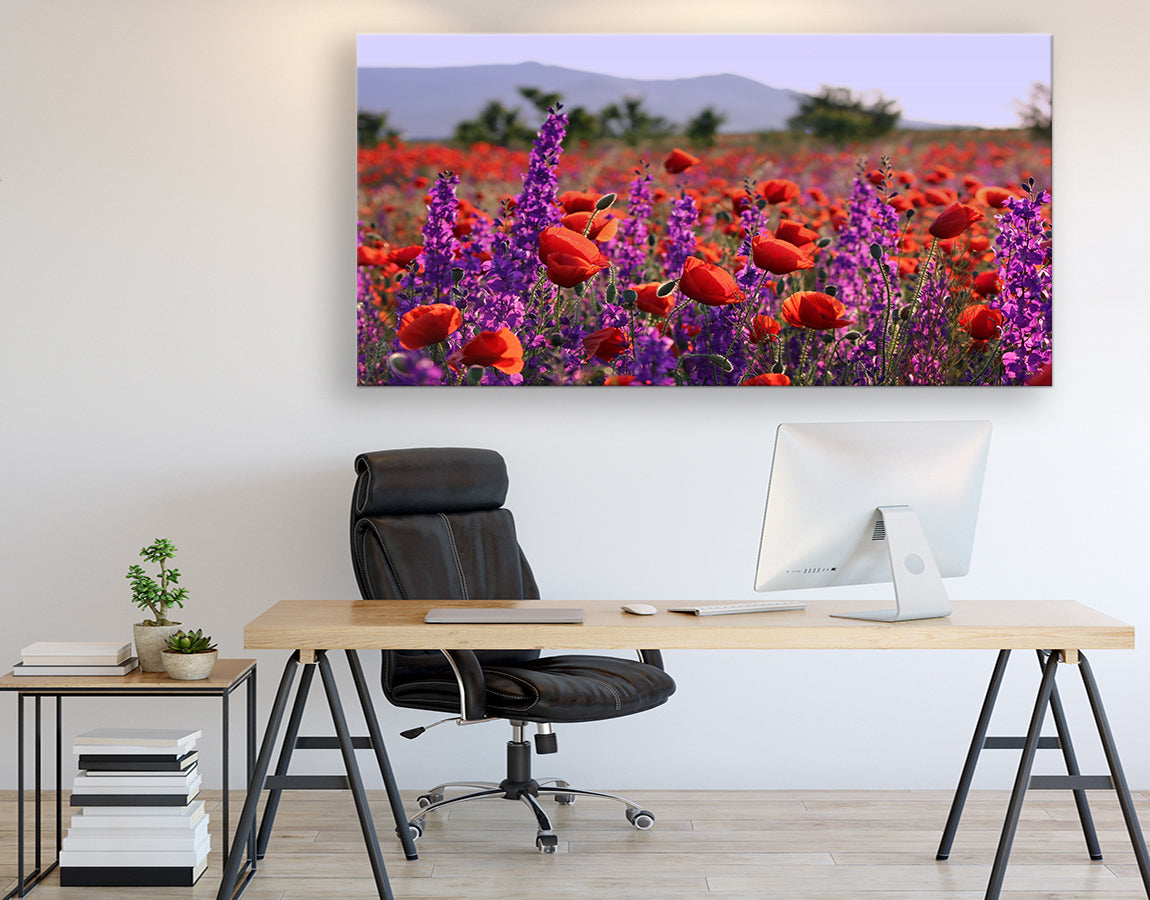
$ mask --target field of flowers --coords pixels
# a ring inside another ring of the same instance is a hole
[[[365,385],[1002,385],[1051,383],[1051,295],[1050,148],[1013,131],[931,136],[903,133],[879,145],[828,151],[806,143],[726,138],[706,152],[604,145],[562,149],[566,117],[556,109],[541,127],[530,152],[478,144],[462,150],[445,145],[392,142],[358,152],[358,381]]]

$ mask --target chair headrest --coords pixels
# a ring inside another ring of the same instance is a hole
[[[419,448],[369,452],[357,456],[355,466],[358,477],[353,498],[353,512],[358,516],[421,514],[444,512],[463,512],[500,508],[505,501],[508,485],[506,466],[502,456],[493,450],[465,448]]]

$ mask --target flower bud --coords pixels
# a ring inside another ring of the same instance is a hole
[[[474,386],[479,384],[484,375],[484,367],[480,366],[472,366],[468,368],[466,375],[466,381],[468,385]]]
[[[677,278],[660,285],[656,292],[656,296],[662,298],[670,295],[675,289],[678,282]]]
[[[617,198],[617,194],[613,192],[601,196],[595,205],[595,211],[603,211],[609,209],[615,202]]]
[[[403,375],[408,374],[411,370],[410,360],[407,355],[401,352],[397,352],[391,354],[388,358],[388,364],[391,369],[398,374]]]
[[[850,331],[846,332],[844,336],[846,340],[853,342],[858,342],[861,338],[861,333],[855,329]]]

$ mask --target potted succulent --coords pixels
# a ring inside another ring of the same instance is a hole
[[[203,635],[201,628],[191,632],[179,631],[169,636],[161,654],[164,668],[170,677],[177,680],[199,680],[207,678],[210,674],[218,656],[217,648],[212,642],[211,636]]]
[[[187,595],[186,588],[175,586],[181,577],[178,569],[169,569],[166,564],[178,550],[169,539],[156,539],[152,544],[141,549],[140,556],[159,565],[159,580],[151,578],[140,565],[130,565],[126,578],[131,582],[132,602],[151,616],[133,626],[135,645],[141,668],[144,672],[163,672],[164,668],[161,653],[169,636],[178,630],[181,623],[169,620],[166,613],[174,607],[182,607]]]

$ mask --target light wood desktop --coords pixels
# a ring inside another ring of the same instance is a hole
[[[392,804],[398,832],[409,859],[416,858],[357,654],[359,649],[583,649],[587,650],[684,649],[965,649],[993,649],[1000,653],[938,858],[946,859],[978,755],[984,746],[1013,746],[1024,751],[985,898],[998,898],[1023,798],[1028,786],[1036,748],[1052,745],[1039,737],[1047,708],[1053,710],[1069,774],[1056,786],[1074,789],[1092,857],[1097,844],[1085,799],[1085,787],[1109,786],[1118,792],[1147,893],[1150,898],[1150,861],[1088,663],[1082,650],[1134,648],[1134,627],[1073,601],[962,601],[947,618],[891,623],[835,618],[829,613],[865,610],[874,602],[810,603],[806,609],[707,617],[668,612],[665,607],[683,603],[678,597],[647,617],[624,613],[614,601],[565,602],[584,609],[583,624],[426,624],[422,618],[431,607],[504,607],[547,606],[543,601],[281,601],[245,626],[245,649],[292,650],[236,835],[252,827],[279,726],[286,710],[295,670],[303,664],[307,673],[299,691],[310,685],[310,670],[320,669],[381,899],[391,898],[352,747],[374,748]],[[985,739],[986,726],[1009,653],[1014,650],[1037,650],[1044,667],[1027,738]],[[1080,776],[1053,679],[1060,663],[1078,663],[1107,753],[1112,776]],[[346,651],[371,736],[354,740],[349,736],[325,651]],[[235,875],[226,870],[217,900],[237,897]],[[283,779],[290,751],[282,757],[275,778]]]
[[[246,649],[419,649],[431,647],[450,649],[633,649],[641,647],[669,649],[1133,649],[1134,627],[1073,601],[957,601],[950,617],[892,624],[833,618],[829,613],[868,609],[874,602],[811,604],[804,610],[703,617],[663,611],[680,601],[654,605],[662,611],[649,617],[622,613],[617,602],[597,601],[566,603],[584,609],[584,624],[430,625],[422,621],[427,610],[436,606],[515,607],[546,606],[542,601],[281,601],[244,627]]]

